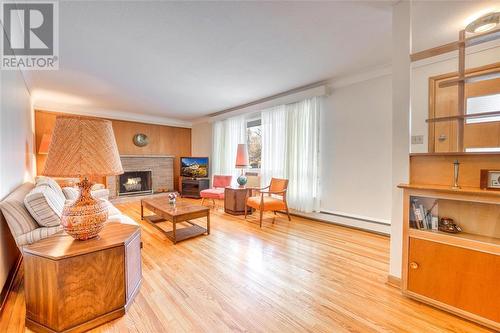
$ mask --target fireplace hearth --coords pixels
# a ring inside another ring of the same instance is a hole
[[[119,196],[135,195],[142,194],[149,194],[153,193],[152,184],[152,171],[128,171],[118,177],[118,184],[119,188],[118,193]]]

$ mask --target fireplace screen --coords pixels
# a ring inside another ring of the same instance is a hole
[[[118,180],[119,184],[119,195],[121,196],[125,195],[142,194],[152,193],[152,182],[151,171],[134,171],[130,172],[126,172],[119,176]]]

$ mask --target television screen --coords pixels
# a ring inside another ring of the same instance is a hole
[[[181,157],[181,176],[185,177],[198,178],[204,178],[208,177],[208,157]]]

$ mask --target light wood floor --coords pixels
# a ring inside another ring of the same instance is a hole
[[[249,332],[491,332],[486,329],[441,311],[403,297],[399,290],[386,284],[389,256],[389,239],[381,236],[295,217],[289,223],[284,216],[278,216],[274,225],[270,223],[273,215],[268,215],[263,228],[258,227],[256,217],[251,217],[248,223],[243,218],[227,215],[220,211],[212,211],[212,233],[174,245],[152,226],[141,222],[144,247],[142,252],[143,264],[143,286],[126,316],[93,330],[93,332],[226,332],[230,331]],[[0,332],[24,332],[25,308],[21,273],[0,318]],[[140,206],[138,201],[116,206],[135,220],[140,222]]]

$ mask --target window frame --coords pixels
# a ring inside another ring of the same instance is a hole
[[[247,132],[249,128],[254,127],[261,127],[262,125],[262,120],[260,116],[259,117],[255,117],[247,119],[246,120],[246,127],[245,125],[246,130]],[[260,174],[260,172],[261,168],[253,168],[250,166],[247,170],[250,172],[255,172]],[[248,136],[248,131],[246,134],[246,141],[247,147],[249,147]],[[262,148],[262,140],[261,142],[261,150]]]

